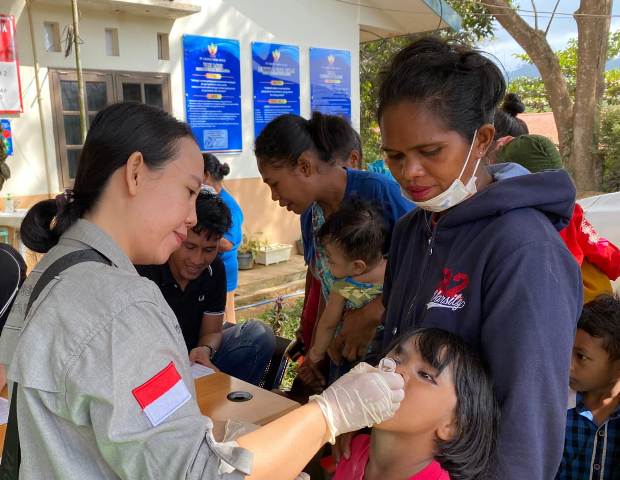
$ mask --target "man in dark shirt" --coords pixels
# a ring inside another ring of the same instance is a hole
[[[197,225],[189,231],[187,237],[164,265],[137,266],[139,273],[155,282],[177,318],[187,346],[190,360],[221,371],[254,384],[259,383],[272,356],[275,346],[275,340],[272,330],[264,323],[257,321],[248,321],[223,330],[223,323],[226,300],[226,276],[223,264],[217,255],[220,240],[231,224],[230,212],[219,196],[201,191],[196,203]]]

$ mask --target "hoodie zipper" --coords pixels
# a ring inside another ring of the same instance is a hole
[[[442,216],[431,229],[431,234],[427,241],[427,253],[424,258],[424,262],[422,271],[416,292],[410,303],[409,307],[405,316],[406,319],[409,319],[411,312],[415,312],[417,305],[417,299],[424,281],[428,273],[428,268],[429,260],[433,253],[433,248],[435,241],[437,229],[443,217]],[[413,327],[413,317],[407,327]],[[426,314],[426,310],[422,316],[421,321],[423,321]]]

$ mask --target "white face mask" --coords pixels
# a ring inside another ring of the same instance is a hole
[[[434,197],[426,201],[418,202],[414,202],[419,207],[425,210],[433,212],[441,212],[457,205],[473,195],[477,192],[476,182],[477,178],[475,174],[482,159],[478,158],[472,175],[467,184],[463,184],[461,178],[465,170],[469,160],[477,134],[477,130],[475,130],[471,145],[464,164],[458,178],[454,180],[450,186],[445,191]],[[401,186],[401,191],[405,197],[411,199],[407,193]]]

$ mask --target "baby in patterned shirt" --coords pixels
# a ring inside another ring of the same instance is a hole
[[[379,209],[368,202],[354,197],[344,201],[340,209],[329,217],[319,231],[318,238],[327,253],[329,269],[335,278],[327,300],[325,309],[318,322],[313,343],[299,372],[299,376],[307,384],[320,377],[316,364],[324,358],[329,345],[338,329],[345,309],[359,309],[383,293],[383,283],[387,261],[384,255],[387,247],[388,229]]]

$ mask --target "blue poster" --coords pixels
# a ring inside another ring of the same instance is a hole
[[[2,130],[2,136],[1,140],[4,144],[5,150],[7,155],[13,155],[14,151],[13,150],[13,144],[11,127],[10,120],[6,119],[0,119],[0,126]]]
[[[311,111],[319,111],[326,114],[339,115],[351,121],[351,55],[349,51],[332,49],[310,48]]]
[[[265,125],[278,116],[285,114],[300,114],[300,95],[299,48],[295,46],[267,43],[254,42],[252,47],[254,117],[254,130],[256,138],[260,133]]]
[[[184,35],[183,39],[186,112],[186,117],[202,151],[207,152],[242,151],[242,142],[241,92],[240,81],[240,50],[238,41],[211,37]]]

